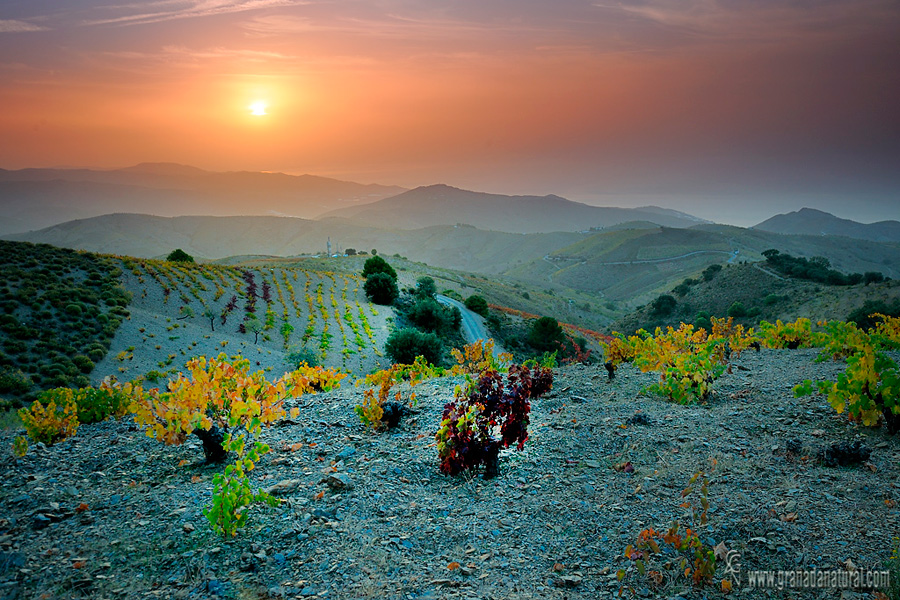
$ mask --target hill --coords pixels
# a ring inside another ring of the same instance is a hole
[[[657,326],[677,326],[680,322],[697,323],[698,315],[703,312],[711,316],[726,317],[734,303],[741,303],[745,313],[734,320],[747,326],[756,326],[762,319],[773,323],[777,320],[793,321],[800,317],[812,315],[821,320],[846,320],[851,312],[861,307],[867,300],[882,300],[889,304],[900,299],[900,281],[894,280],[876,284],[844,286],[822,284],[780,276],[762,263],[727,265],[719,271],[712,270],[707,274],[665,291],[677,301],[671,311],[663,315],[654,309],[652,302],[617,320],[610,325],[609,329],[630,334],[641,327],[650,330]]]
[[[374,434],[363,427],[353,409],[364,394],[348,380],[336,391],[288,399],[286,408],[300,413],[264,429],[259,439],[272,449],[248,475],[251,489],[269,489],[282,501],[278,509],[255,505],[235,538],[224,540],[213,533],[204,515],[221,465],[207,465],[193,435],[185,445],[166,446],[146,436],[129,417],[80,427],[75,437],[45,448],[34,444],[21,459],[1,454],[4,562],[0,578],[8,598],[307,598],[532,598],[583,600],[616,596],[622,585],[615,573],[628,570],[627,584],[665,598],[700,596],[716,600],[735,597],[720,591],[718,564],[715,583],[699,590],[670,570],[657,586],[649,576],[640,578],[624,550],[648,527],[664,533],[673,520],[700,531],[705,549],[720,543],[739,553],[742,572],[760,569],[832,568],[841,573],[849,556],[863,568],[880,568],[889,561],[892,537],[900,528],[895,482],[900,475],[897,440],[839,417],[821,395],[794,399],[790,389],[805,378],[834,377],[839,363],[814,363],[815,350],[765,350],[736,358],[734,372],[720,377],[708,406],[680,406],[641,392],[659,377],[624,365],[610,382],[602,366],[555,369],[552,392],[533,403],[524,451],[502,454],[498,479],[440,474],[434,434],[461,378],[437,379],[418,384],[416,414],[390,433]],[[866,465],[828,467],[815,457],[834,443],[855,441],[872,449]],[[709,477],[708,495],[685,490],[698,469]],[[709,500],[708,525],[692,522],[690,508]],[[10,447],[13,431],[0,431],[0,446]],[[845,535],[860,528],[861,514],[866,520],[866,535]],[[745,598],[770,597],[746,586]]]
[[[900,242],[900,221],[890,220],[867,224],[837,217],[829,213],[809,208],[804,208],[798,211],[774,216],[755,226],[754,229],[785,234],[818,235],[844,236],[859,239],[882,242]]]
[[[324,216],[344,218],[382,228],[415,229],[439,225],[469,224],[481,229],[520,233],[545,233],[559,231],[582,231],[610,226],[630,221],[645,221],[672,227],[688,227],[703,221],[689,215],[652,207],[646,210],[591,206],[555,196],[511,196],[470,191],[443,185],[432,185],[417,188],[367,205],[339,209],[329,212]]]
[[[210,172],[188,166],[164,163],[147,163],[128,168],[104,171],[84,169],[26,169],[14,171],[0,170],[0,207],[5,217],[0,224],[0,234],[29,231],[71,220],[111,213],[138,212],[166,216],[198,214],[213,215],[284,215],[311,219],[337,207],[371,202],[402,192],[403,187],[367,185],[308,175],[294,176],[281,173],[247,172]]]
[[[801,236],[775,234],[758,230],[718,225],[699,225],[688,229],[662,228],[612,229],[590,235],[569,246],[562,247],[539,259],[512,267],[505,275],[534,283],[542,281],[587,293],[597,294],[616,302],[629,302],[633,306],[647,302],[660,293],[671,289],[684,278],[696,276],[710,265],[762,260],[764,250],[775,248],[800,256],[822,256],[827,258],[835,268],[847,272],[878,271],[891,278],[900,275],[900,245],[893,243],[881,243],[834,236]]]

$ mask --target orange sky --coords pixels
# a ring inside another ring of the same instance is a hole
[[[620,204],[671,197],[680,208],[703,206],[714,211],[716,198],[739,197],[777,205],[787,197],[845,203],[847,197],[863,198],[873,218],[900,218],[900,51],[900,5],[890,0],[802,1],[649,0],[644,2],[409,0],[304,2],[284,0],[165,0],[116,4],[82,0],[35,0],[0,5],[0,167],[59,166],[119,167],[146,161],[180,162],[212,170],[274,170],[411,186],[438,182],[504,193],[555,193],[575,199]],[[265,100],[268,115],[251,116],[249,104]]]

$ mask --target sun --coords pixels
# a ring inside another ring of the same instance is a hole
[[[264,101],[256,101],[249,105],[249,109],[252,115],[257,116],[263,116],[267,115],[267,103]]]

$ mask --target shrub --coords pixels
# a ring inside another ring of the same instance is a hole
[[[438,336],[432,333],[423,333],[409,327],[392,333],[385,344],[385,352],[393,362],[401,364],[413,364],[418,356],[422,356],[429,364],[440,364],[443,353],[443,344]]]
[[[551,317],[541,317],[532,323],[531,329],[528,334],[528,343],[537,350],[543,352],[551,352],[558,349],[565,339],[563,331],[561,327],[555,319]]]
[[[93,369],[95,365],[93,361],[87,356],[83,355],[77,355],[73,357],[72,361],[79,370],[81,372],[86,374],[90,373]]]
[[[651,314],[658,316],[666,316],[671,314],[677,304],[677,300],[672,296],[664,293],[650,303],[651,310]]]
[[[421,298],[429,298],[433,299],[437,291],[435,281],[430,277],[419,277],[417,281],[415,292],[416,295]]]
[[[176,249],[169,254],[166,259],[167,261],[176,262],[181,262],[194,263],[195,261],[193,257],[181,249]]]
[[[19,409],[18,414],[24,426],[29,437],[35,442],[50,445],[74,435],[78,429],[77,408],[75,402],[70,399],[64,404],[58,405],[51,400],[46,407],[39,401],[33,402],[30,408]]]
[[[396,279],[387,273],[381,272],[377,272],[368,276],[364,285],[364,290],[368,298],[375,304],[389,305],[395,301],[399,295],[399,290],[397,286]]]
[[[120,417],[127,413],[131,400],[121,387],[116,387],[105,381],[99,388],[85,387],[79,389],[57,388],[41,392],[38,396],[38,400],[45,403],[54,403],[58,406],[64,406],[70,403],[75,403],[78,424],[87,424],[101,422],[110,417]]]
[[[522,451],[528,436],[527,428],[529,423],[530,401],[549,391],[552,387],[553,375],[550,369],[537,366],[532,368],[522,365],[511,365],[505,386],[501,374],[493,369],[481,373],[476,382],[471,382],[464,395],[459,390],[454,399],[445,406],[440,427],[436,437],[441,473],[452,475],[484,465],[484,478],[490,478],[498,475],[499,450],[513,446]]]
[[[465,301],[465,306],[470,310],[484,317],[488,317],[488,303],[481,295],[470,295]]]
[[[738,318],[742,318],[747,316],[748,312],[742,302],[736,301],[728,308],[727,313],[728,317]]]
[[[409,310],[406,316],[421,330],[442,336],[459,328],[461,320],[461,315],[456,307],[445,307],[432,298],[424,298],[417,301]]]
[[[310,349],[304,347],[302,348],[292,348],[285,357],[285,362],[295,368],[305,364],[309,366],[317,366],[318,362],[318,356],[316,352]]]
[[[702,272],[702,276],[704,280],[708,282],[712,280],[722,269],[722,264],[714,264],[709,266]]]
[[[33,381],[24,373],[19,369],[14,370],[8,367],[2,367],[0,370],[0,393],[9,393],[19,395],[26,393],[33,386]]]
[[[362,276],[368,279],[369,276],[378,273],[384,273],[390,276],[394,280],[396,281],[397,277],[396,271],[380,256],[374,256],[366,260],[362,273]]]

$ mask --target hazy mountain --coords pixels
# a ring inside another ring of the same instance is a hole
[[[894,220],[882,221],[869,224],[865,224],[850,220],[839,218],[829,213],[809,208],[804,208],[798,211],[777,215],[755,226],[754,229],[785,234],[827,235],[842,236],[859,239],[882,242],[900,242],[900,222]]]
[[[127,168],[107,171],[80,169],[26,169],[15,171],[0,170],[0,212],[4,217],[0,222],[0,234],[33,230],[75,219],[112,213],[135,212],[169,216],[194,215],[278,215],[313,218],[336,208],[368,203],[402,192],[404,188],[391,186],[367,185],[308,175],[296,176],[281,173],[241,172],[214,173],[187,166],[168,163],[146,163]]]
[[[278,217],[162,217],[134,214],[113,214],[67,222],[38,231],[2,236],[10,240],[48,243],[56,246],[148,258],[164,256],[177,247],[199,258],[216,259],[238,255],[262,255],[285,256],[324,253],[330,238],[333,250],[352,248],[369,251],[375,247],[383,255],[399,254],[437,266],[484,273],[499,273],[514,264],[529,262],[583,238],[585,234],[560,232],[530,235],[481,230],[468,226],[441,226],[410,230],[378,229],[339,219],[312,220]]]
[[[686,277],[696,277],[707,265],[763,260],[762,252],[770,248],[803,257],[825,256],[836,269],[846,272],[879,271],[889,277],[900,278],[900,244],[857,240],[846,237],[783,235],[759,230],[711,224],[685,228],[657,227],[624,227],[592,232],[562,232],[522,234],[485,230],[465,225],[442,225],[411,230],[375,227],[344,219],[311,220],[277,217],[160,217],[130,214],[115,214],[63,223],[43,230],[4,237],[15,240],[48,243],[59,246],[142,257],[161,257],[178,247],[199,258],[216,259],[238,255],[294,256],[300,254],[324,254],[329,237],[334,250],[350,248],[370,251],[375,247],[384,257],[397,254],[435,266],[492,276],[503,276],[541,289],[574,290],[598,299],[646,301],[670,289]]]
[[[470,191],[443,185],[433,185],[418,188],[367,205],[344,208],[329,212],[326,216],[350,219],[378,227],[413,229],[438,225],[470,224],[481,229],[522,233],[532,233],[562,231],[584,231],[593,228],[601,228],[631,221],[647,221],[668,227],[688,227],[704,221],[685,214],[654,207],[646,209],[629,209],[591,206],[556,196],[511,196]]]

